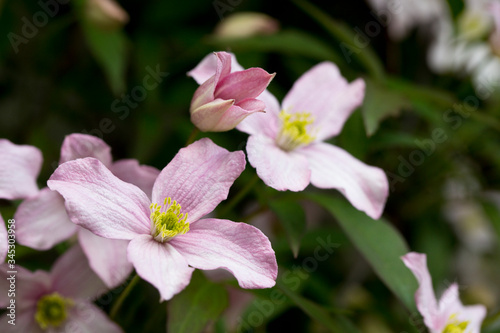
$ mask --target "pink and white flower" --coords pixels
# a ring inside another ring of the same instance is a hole
[[[108,318],[92,301],[108,290],[103,283],[89,267],[86,258],[79,245],[75,245],[56,261],[50,272],[40,271],[31,272],[19,266],[16,267],[15,282],[16,286],[14,326],[9,321],[11,320],[9,307],[14,298],[8,297],[8,293],[11,276],[5,266],[0,271],[0,289],[5,292],[0,293],[0,308],[8,310],[0,319],[0,331],[6,333],[23,332],[36,333],[51,332],[55,333],[72,332],[88,332],[119,333],[123,330]]]
[[[129,240],[128,258],[133,264],[139,276],[153,285],[159,290],[162,300],[168,300],[188,285],[194,268],[209,270],[221,268],[231,271],[243,288],[268,288],[274,286],[277,273],[276,258],[267,237],[254,227],[247,224],[212,218],[202,219],[227,197],[231,185],[245,168],[245,157],[243,152],[230,152],[216,145],[210,139],[202,139],[179,151],[172,161],[163,169],[154,184],[151,199],[139,188],[117,178],[99,160],[92,158],[74,160],[60,165],[48,182],[50,188],[59,192],[65,199],[67,211],[74,222],[102,237]]]
[[[344,123],[353,111],[363,102],[365,85],[361,78],[349,84],[341,75],[337,67],[329,62],[323,62],[310,70],[297,80],[283,101],[282,108],[274,96],[266,90],[258,97],[266,103],[266,114],[256,114],[247,118],[238,125],[236,129],[251,134],[246,147],[250,163],[255,167],[260,178],[269,186],[279,190],[303,191],[309,183],[320,188],[336,188],[358,209],[365,212],[372,218],[380,218],[388,195],[388,180],[383,170],[364,164],[345,151],[324,141],[340,133]],[[202,81],[215,71],[214,64],[204,60],[191,75],[198,81]],[[242,69],[232,54],[232,70]]]
[[[6,139],[0,139],[0,198],[10,200],[23,199],[37,194],[38,188],[36,180],[41,169],[43,159],[41,151],[37,147],[26,145],[16,145]]]
[[[121,240],[111,240],[97,236],[87,230],[76,225],[69,218],[66,211],[63,198],[59,193],[52,191],[48,188],[42,188],[20,204],[14,216],[16,223],[16,239],[18,243],[38,250],[45,250],[51,248],[55,245],[76,235],[87,257],[92,268],[111,289],[119,284],[132,272],[132,264],[127,260],[126,251],[129,242]],[[129,159],[112,162],[111,149],[104,141],[93,136],[82,134],[71,134],[65,138],[61,148],[60,164],[76,159],[86,157],[96,157],[118,177],[139,187],[151,195],[154,182],[160,171],[152,167],[139,165],[138,161]]]
[[[432,280],[427,267],[426,255],[414,252],[411,252],[402,257],[404,263],[413,273],[420,285],[415,294],[415,299],[417,307],[424,319],[424,323],[432,333],[460,332],[475,333],[480,333],[481,324],[486,314],[486,308],[482,305],[464,306],[459,299],[458,286],[455,282],[443,293],[439,301],[436,300],[432,284]]]
[[[241,67],[235,70],[232,66],[232,56],[225,52],[216,52],[203,59],[197,67],[188,73],[200,86],[195,92],[190,106],[191,120],[194,125],[202,131],[218,132],[231,130],[246,117],[254,113],[264,111],[265,104],[257,98],[267,87],[276,74],[270,74],[260,68],[252,68],[245,70]],[[207,65],[215,69],[209,73],[204,72]]]

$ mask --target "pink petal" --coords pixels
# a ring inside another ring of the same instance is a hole
[[[76,231],[78,226],[71,222],[66,211],[63,198],[58,192],[52,191],[48,188],[44,188],[35,196],[24,200],[19,206],[14,216],[16,223],[16,235],[18,243],[38,250],[46,250],[51,248],[55,245],[71,237]]]
[[[434,325],[440,325],[443,320],[447,321],[447,316],[440,313],[437,303],[432,284],[432,280],[427,267],[426,256],[427,255],[414,252],[411,252],[402,257],[404,263],[412,272],[415,276],[419,284],[419,287],[415,294],[415,299],[418,310],[424,318],[425,325],[431,329],[442,329],[442,327]]]
[[[82,332],[89,333],[93,332],[100,333],[121,333],[123,331],[117,324],[110,320],[106,314],[103,311],[93,304],[87,301],[76,301],[74,307],[72,308],[68,318],[65,323],[62,324],[63,332]]]
[[[114,162],[111,166],[110,170],[115,176],[124,181],[132,184],[138,187],[151,198],[152,190],[154,183],[160,172],[157,168],[145,165],[140,165],[138,161],[134,159],[125,159]]]
[[[467,306],[463,306],[459,298],[459,292],[457,283],[453,283],[442,295],[439,301],[439,311],[442,315],[439,322],[432,323],[441,330],[446,326],[450,316],[454,316],[454,320],[460,322],[464,322],[468,321],[467,332],[476,333],[480,333],[481,324],[486,315],[486,309],[483,305]]]
[[[7,232],[6,228],[5,223],[1,214],[0,215],[0,262],[4,263],[8,250],[8,245]]]
[[[101,139],[91,135],[82,134],[78,133],[74,133],[65,137],[64,141],[61,147],[60,165],[62,163],[80,158],[93,157],[99,160],[107,167],[111,166],[112,161],[111,148]]]
[[[243,69],[237,62],[235,57],[233,53],[219,52],[215,52],[206,56],[194,69],[187,73],[187,75],[193,77],[197,83],[201,85],[205,82],[210,78],[215,75],[219,68],[219,77],[221,75],[225,76],[232,72],[243,70]]]
[[[317,131],[316,136],[318,141],[337,135],[341,130],[346,120],[351,114],[363,102],[365,85],[363,80],[359,79],[349,84],[341,75],[338,68],[332,63],[328,62],[323,62],[313,67],[299,78],[283,100],[283,109],[290,113],[301,112],[309,112],[314,117]]]
[[[117,239],[131,239],[137,234],[149,234],[150,230],[149,209],[150,201],[145,193],[134,185],[122,181],[115,176],[98,160],[94,158],[85,158],[67,162],[59,166],[47,183],[50,189],[57,191],[64,197],[68,214],[73,222],[85,228],[102,237]]]
[[[0,198],[9,200],[20,199],[35,195],[38,191],[36,179],[40,171],[43,159],[41,151],[35,147],[27,145],[17,145],[5,139],[0,139]]]
[[[233,125],[228,129],[224,129],[219,125],[224,118],[229,112],[229,111],[234,104],[234,100],[228,100],[216,99],[214,100],[202,105],[194,110],[191,110],[191,121],[196,127],[205,132],[210,131],[224,131],[229,130],[235,127],[237,123]]]
[[[128,240],[117,240],[100,237],[81,227],[78,233],[79,242],[87,258],[91,268],[110,289],[114,288],[123,283],[133,270],[133,265],[127,260],[127,254]]]
[[[66,297],[88,299],[94,299],[107,291],[106,287],[99,277],[91,270],[87,259],[80,245],[76,244],[62,255],[54,264],[51,271],[52,283],[53,290]]]
[[[275,254],[267,237],[258,229],[248,224],[216,219],[202,219],[192,226],[189,232],[184,235],[180,235],[170,241],[171,245],[176,248],[187,261],[189,265],[199,269],[210,270],[221,268],[228,270],[235,276],[241,288],[269,288],[274,286],[278,270]]]
[[[22,332],[31,333],[46,333],[46,331],[43,331],[35,320],[36,307],[32,306],[21,311],[16,307],[16,318],[15,325],[9,324],[8,321],[11,320],[6,314],[3,314],[0,319],[0,331],[3,333],[18,333]]]
[[[217,63],[215,73],[197,89],[195,93],[191,102],[191,112],[204,104],[208,103],[215,98],[215,92],[216,88],[220,81],[231,73],[231,55],[225,52],[216,52],[215,55],[217,59]]]
[[[218,99],[197,109],[196,112],[191,114],[191,121],[202,131],[220,132],[230,130],[234,128],[244,119],[248,116],[258,112],[262,112],[265,106],[263,102],[253,99],[247,99],[243,101],[238,105],[234,105],[234,100],[224,101]]]
[[[141,235],[131,240],[128,249],[128,258],[133,264],[139,276],[150,283],[157,288],[161,296],[161,301],[170,299],[182,290],[189,284],[194,268],[189,267],[188,264],[181,254],[172,246],[168,243],[160,243],[156,241],[149,235]]]
[[[8,273],[12,271],[7,264],[2,264],[0,267],[0,290],[5,291],[0,294],[0,308],[4,308],[9,304],[10,300],[7,292],[10,288],[10,281],[6,280],[15,274],[16,296],[16,311],[20,311],[34,306],[40,296],[51,291],[51,277],[47,272],[41,271],[32,272],[18,265],[15,268],[16,273]]]
[[[153,188],[153,202],[163,204],[164,198],[170,197],[181,205],[183,213],[188,213],[188,222],[194,222],[212,211],[221,201],[226,199],[230,188],[234,181],[244,169],[246,164],[244,153],[240,151],[234,152],[229,152],[213,143],[210,139],[204,138],[179,151],[169,164],[164,168],[157,179]]]
[[[234,99],[236,103],[248,98],[255,98],[261,94],[266,88],[274,77],[276,74],[271,74],[260,68],[251,68],[246,70],[232,73],[222,78],[216,87],[214,94],[214,98],[229,99]]]
[[[365,212],[366,214],[374,219],[378,219],[382,214],[388,194],[388,181],[384,172],[379,168],[367,165],[355,158],[345,151],[335,146],[325,143],[315,143],[308,146],[300,148],[298,151],[308,159],[311,170],[311,183],[318,188],[334,188],[339,190],[350,202],[357,209]]]
[[[247,144],[247,153],[250,164],[257,169],[258,176],[263,180],[266,185],[281,191],[289,190],[294,191],[301,191],[305,189],[310,181],[311,172],[309,168],[307,160],[302,156],[293,151],[289,152],[284,151],[275,145],[274,140],[264,135],[253,135],[249,137]]]
[[[186,74],[191,77],[200,85],[202,84],[215,74],[217,66],[217,58],[214,53],[211,53],[206,56],[203,59],[195,68]]]
[[[262,134],[274,139],[279,130],[279,118],[280,106],[277,100],[268,90],[264,90],[256,99],[263,101],[266,105],[265,110],[266,114],[255,114],[251,117],[245,118],[237,127],[237,129],[251,135],[257,135]]]

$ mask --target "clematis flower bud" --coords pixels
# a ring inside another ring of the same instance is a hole
[[[108,30],[113,30],[118,29],[128,22],[129,18],[127,13],[118,3],[113,0],[87,0],[86,3],[85,13],[86,17],[90,22],[103,29]]]
[[[240,13],[235,13],[219,23],[215,30],[215,35],[224,38],[243,38],[258,35],[267,35],[275,33],[279,28],[279,22],[275,19],[263,13],[251,12],[242,12]]]
[[[231,67],[231,54],[224,52],[215,52],[216,64],[214,64],[212,57],[206,57],[195,69],[187,74],[194,77],[201,86],[195,91],[190,108],[191,120],[196,127],[205,132],[209,131],[214,132],[228,131],[232,129],[245,118],[255,112],[263,112],[266,107],[265,103],[257,98],[266,88],[276,74],[271,74],[260,68],[252,68],[245,70],[235,70],[235,66]],[[204,81],[199,80],[200,77],[209,78]]]

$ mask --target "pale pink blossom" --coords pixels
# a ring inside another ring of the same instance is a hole
[[[424,323],[432,333],[455,332],[480,333],[481,324],[486,314],[486,308],[482,305],[464,306],[459,299],[458,285],[454,283],[445,290],[438,302],[435,295],[432,284],[432,280],[427,267],[426,255],[414,252],[411,252],[402,257],[403,262],[414,274],[420,286],[415,293],[415,299],[417,307],[424,319]]]
[[[111,240],[99,237],[73,223],[67,214],[63,197],[58,193],[46,188],[42,189],[21,203],[14,216],[16,223],[16,239],[18,243],[38,250],[47,250],[55,245],[76,235],[89,261],[90,266],[110,288],[118,285],[132,272],[132,264],[127,260],[126,251],[129,242],[122,240]],[[76,159],[86,157],[94,157],[98,159],[121,179],[136,185],[151,195],[153,183],[159,173],[157,169],[147,166],[142,166],[135,160],[120,160],[113,163],[111,153],[111,148],[102,140],[94,136],[76,133],[67,136],[62,144],[61,151],[60,164]]]
[[[6,139],[0,139],[0,198],[9,200],[22,199],[35,195],[38,191],[38,187],[36,181],[40,171],[43,159],[41,151],[35,147],[27,145],[16,145]]]
[[[229,152],[205,138],[183,148],[161,172],[154,184],[151,200],[142,190],[117,178],[99,160],[92,158],[78,159],[60,165],[48,182],[49,187],[63,195],[69,215],[74,222],[88,229],[99,236],[114,239],[130,240],[128,247],[128,258],[133,264],[138,275],[158,289],[162,300],[168,300],[188,285],[194,268],[208,270],[223,268],[230,271],[244,288],[266,288],[274,286],[277,273],[277,265],[275,256],[268,238],[256,228],[247,224],[212,218],[202,218],[214,209],[221,201],[226,199],[231,185],[245,168],[245,157],[243,152]]]
[[[492,47],[494,53],[499,57],[500,57],[500,1],[495,1],[490,4],[491,16],[492,14],[493,18],[495,23],[495,28],[493,32],[490,37],[490,43]]]
[[[11,274],[5,264],[0,271],[0,289],[4,292],[0,293],[0,308],[7,309],[0,319],[0,331],[4,333],[17,333],[21,332],[38,333],[49,332],[54,333],[81,332],[118,333],[123,330],[108,318],[104,312],[91,302],[107,290],[103,283],[89,267],[86,258],[78,244],[74,245],[55,262],[50,272],[38,270],[33,272],[16,265],[17,273]],[[12,276],[15,276],[15,296],[8,296],[8,292]],[[9,316],[11,304],[15,305],[14,316]],[[15,318],[14,325],[8,322]]]
[[[380,218],[388,195],[388,181],[386,175],[380,168],[369,166],[356,159],[345,151],[324,141],[340,133],[345,122],[350,115],[363,101],[365,85],[363,80],[358,79],[349,84],[341,75],[337,67],[329,62],[324,62],[314,67],[299,78],[284,99],[281,107],[275,97],[266,89],[258,98],[266,103],[266,114],[256,114],[243,120],[236,128],[251,135],[247,144],[247,152],[250,163],[255,167],[260,178],[269,186],[279,190],[303,191],[310,182],[317,187],[326,189],[333,188],[337,189],[358,209],[365,212],[372,218]],[[197,71],[191,74],[198,81],[203,81],[216,70],[213,63],[204,61],[197,67]],[[232,54],[232,70],[242,69]]]
[[[217,52],[204,58],[197,67],[188,73],[200,86],[195,92],[191,102],[190,113],[193,124],[202,131],[209,131],[218,132],[231,130],[246,117],[254,113],[264,111],[265,104],[257,98],[266,88],[276,74],[270,74],[260,68],[252,68],[245,70],[241,69],[233,70],[231,55],[225,52]],[[215,69],[205,76],[205,68],[208,64]],[[200,77],[205,78],[200,81]]]

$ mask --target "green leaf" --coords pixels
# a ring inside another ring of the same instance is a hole
[[[300,248],[300,243],[306,228],[306,218],[303,208],[294,200],[289,200],[283,199],[270,202],[269,206],[274,213],[276,214],[284,229],[291,249],[296,259]]]
[[[229,48],[235,52],[249,51],[272,52],[291,55],[300,55],[311,58],[318,61],[329,60],[333,62],[338,63],[343,61],[338,52],[329,45],[318,39],[314,36],[298,30],[285,30],[272,35],[233,39],[223,39],[211,37],[205,41],[210,45],[223,49]]]
[[[127,40],[123,32],[119,30],[111,31],[104,31],[85,22],[82,22],[82,28],[90,49],[96,60],[102,68],[105,73],[115,95],[118,95],[125,91],[125,77],[127,58]]]
[[[411,311],[415,311],[414,294],[417,288],[417,282],[410,270],[406,268],[400,258],[402,256],[409,252],[408,246],[403,238],[396,229],[385,220],[381,219],[376,221],[367,216],[366,214],[355,209],[349,203],[342,199],[334,198],[323,194],[309,193],[306,197],[321,205],[331,213],[337,220],[340,225],[354,244],[370,264],[376,273],[386,285],[406,306]]]
[[[390,116],[398,116],[402,109],[412,107],[408,100],[401,94],[388,89],[388,88],[381,84],[371,80],[365,80],[366,84],[366,93],[364,102],[362,106],[362,111],[364,123],[367,135],[370,136],[374,134],[377,130],[381,121]]]
[[[194,271],[191,281],[187,288],[173,298],[168,304],[168,314],[167,331],[180,333],[184,332],[189,333],[203,332],[209,321],[215,321],[222,313],[228,305],[228,297],[226,289],[222,286],[208,281],[200,271]]]
[[[331,316],[326,309],[319,305],[309,300],[294,292],[286,286],[278,281],[277,286],[290,300],[302,310],[310,317],[314,320],[323,325],[331,331],[336,332],[354,333],[359,331],[353,329],[351,325],[346,325],[345,320],[340,323]]]
[[[339,22],[328,15],[322,10],[311,3],[303,0],[294,0],[293,2],[307,14],[317,21],[319,24],[335,38],[339,41],[343,52],[349,62],[350,61],[348,56],[352,54],[369,71],[371,75],[377,79],[383,79],[385,75],[385,71],[381,61],[368,44],[366,47],[360,48],[357,47],[352,43],[357,40],[358,33],[349,26],[342,22]],[[348,50],[350,54],[345,54]]]

